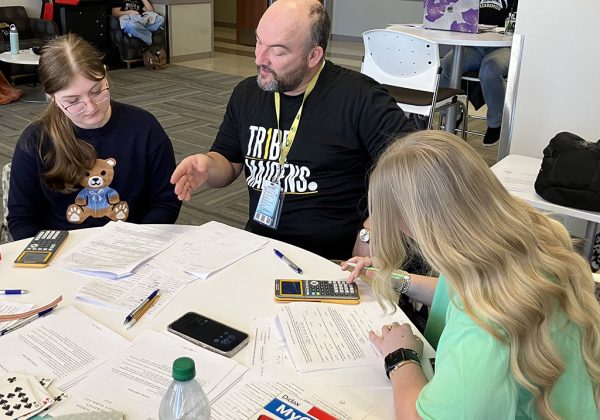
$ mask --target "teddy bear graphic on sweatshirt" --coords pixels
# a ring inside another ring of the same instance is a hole
[[[86,172],[80,183],[84,187],[77,195],[74,203],[67,208],[66,215],[68,221],[75,224],[79,224],[85,221],[89,217],[98,218],[107,217],[114,221],[120,220],[125,221],[129,213],[129,208],[127,202],[121,201],[118,192],[109,186],[113,179],[116,161],[113,157],[106,159],[96,159],[92,168]]]

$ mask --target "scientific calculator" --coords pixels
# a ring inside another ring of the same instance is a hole
[[[280,302],[303,301],[311,301],[332,303],[353,304],[359,304],[360,298],[357,285],[354,283],[349,284],[342,280],[338,281],[332,280],[310,280],[288,279],[275,279],[275,300]]]
[[[37,268],[46,267],[55,255],[68,236],[69,232],[64,230],[42,230],[32,239],[14,262],[14,266],[29,267],[33,267]]]

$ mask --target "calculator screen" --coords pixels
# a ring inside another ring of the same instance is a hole
[[[50,255],[50,252],[43,252],[27,251],[22,254],[22,255],[20,259],[20,262],[25,263],[41,263],[46,261]]]
[[[302,293],[301,281],[300,280],[296,281],[291,281],[287,280],[285,281],[281,281],[281,294],[284,295],[301,295]]]

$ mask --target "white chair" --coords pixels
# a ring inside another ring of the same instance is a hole
[[[10,179],[11,167],[11,163],[5,165],[2,169],[2,219],[0,225],[0,243],[11,241],[12,239],[9,234],[7,221],[8,211],[8,196]]]
[[[438,44],[422,38],[390,30],[380,29],[365,31],[363,37],[365,54],[361,68],[362,73],[371,77],[384,86],[396,100],[404,112],[428,117],[427,129],[431,129],[434,112],[442,110],[452,106],[459,106],[463,114],[463,138],[466,138],[466,114],[465,109],[466,97],[463,91],[458,89],[439,88],[439,82],[441,70]]]

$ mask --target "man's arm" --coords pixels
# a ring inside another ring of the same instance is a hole
[[[113,7],[112,10],[112,15],[118,17],[126,15],[134,15],[139,14],[137,11],[131,10],[124,11],[119,7]]]
[[[155,11],[154,10],[152,4],[147,0],[142,0],[142,1],[144,5],[144,11],[151,12]]]
[[[199,154],[190,156],[184,159],[177,167],[171,177],[170,183],[175,184],[175,192],[180,200],[190,201],[191,193],[200,187],[205,184],[211,187],[216,188],[226,186],[230,184],[238,177],[242,170],[242,163],[232,163],[219,153],[211,151],[205,154]]]

